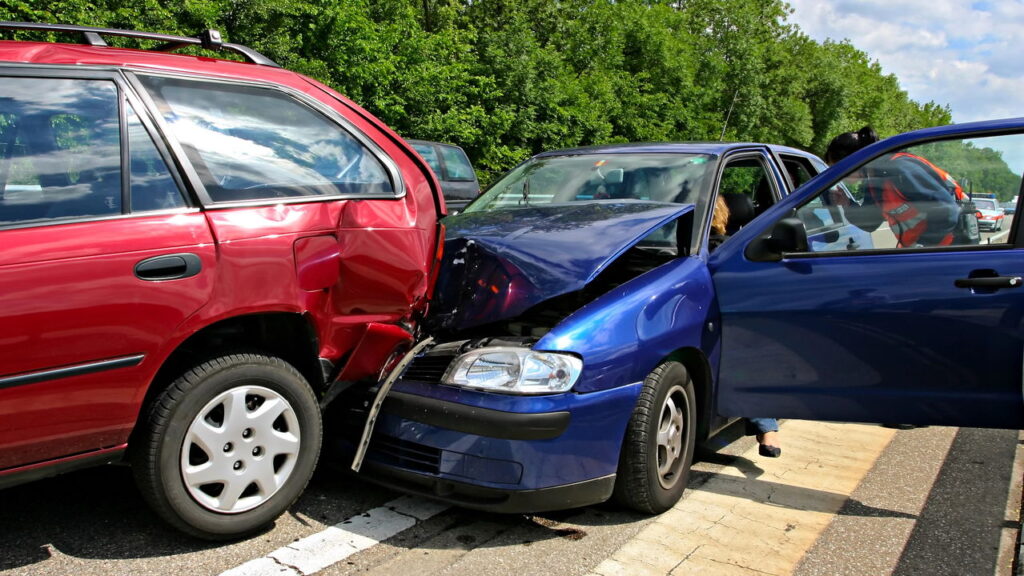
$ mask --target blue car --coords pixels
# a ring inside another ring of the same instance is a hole
[[[376,482],[470,508],[520,513],[577,507],[610,499],[651,514],[671,508],[685,488],[695,445],[740,416],[1017,428],[1023,424],[1022,349],[1024,246],[1014,231],[1001,243],[979,244],[949,224],[952,243],[901,245],[901,232],[870,199],[883,179],[913,196],[892,166],[894,156],[916,154],[941,165],[970,167],[972,182],[1020,188],[1022,167],[1003,162],[1024,149],[1024,120],[948,126],[892,137],[852,155],[827,171],[819,159],[794,149],[758,144],[694,143],[608,146],[543,153],[518,166],[457,216],[447,219],[446,253],[431,312],[429,334],[376,391],[376,399],[354,404],[372,407],[355,465]],[[712,252],[709,242],[711,212],[719,195],[730,208],[728,238]],[[954,205],[927,206],[917,206],[937,235]],[[1003,154],[974,154],[989,148]]]

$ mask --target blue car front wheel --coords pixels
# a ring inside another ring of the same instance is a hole
[[[656,367],[647,377],[628,425],[620,457],[613,497],[621,505],[638,511],[655,514],[669,510],[680,498],[687,483],[695,445],[696,421],[695,397],[692,382],[684,366],[677,362],[665,362]]]

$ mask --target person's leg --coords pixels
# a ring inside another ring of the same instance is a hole
[[[759,454],[766,457],[777,457],[781,455],[781,449],[778,432],[779,428],[777,420],[773,418],[749,418],[746,423],[746,427],[747,435],[755,435],[759,445]]]

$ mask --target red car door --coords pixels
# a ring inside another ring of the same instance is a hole
[[[154,358],[170,333],[208,299],[215,260],[213,239],[202,212],[188,206],[144,124],[112,74],[78,73],[58,74],[0,71],[2,161],[0,178],[0,290],[5,304],[0,310],[0,471],[124,444],[134,423],[142,396],[161,359]]]

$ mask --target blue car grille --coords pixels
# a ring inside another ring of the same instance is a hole
[[[446,355],[430,354],[421,356],[413,360],[408,367],[403,375],[403,379],[408,380],[430,383],[439,383],[448,367],[454,359],[455,355],[444,354]]]
[[[381,463],[425,473],[438,474],[440,470],[442,451],[428,446],[403,440],[385,435],[379,434],[374,436],[368,454],[368,458]]]

